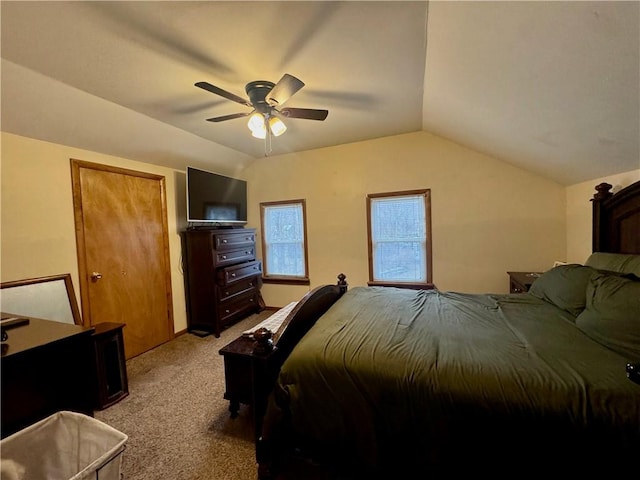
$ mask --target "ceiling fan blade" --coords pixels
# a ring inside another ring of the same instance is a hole
[[[203,89],[238,103],[251,107],[251,103],[247,100],[234,94],[206,82],[198,82],[194,85]]]
[[[212,122],[220,122],[224,121],[238,118],[245,117],[251,114],[253,112],[249,112],[245,113],[238,113],[221,116],[209,118],[205,120]]]
[[[317,120],[322,121],[326,119],[328,115],[328,110],[313,109],[299,108],[289,108],[285,107],[278,111],[286,117],[293,118],[304,119]]]
[[[273,106],[281,105],[302,88],[305,84],[297,78],[291,75],[285,73],[283,76],[269,92],[266,99],[269,104]]]

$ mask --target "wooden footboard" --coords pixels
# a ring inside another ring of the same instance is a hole
[[[348,285],[344,274],[339,274],[337,285],[326,285],[315,288],[303,297],[287,317],[280,328],[275,332],[257,330],[254,334],[256,342],[252,358],[252,372],[254,397],[253,401],[256,442],[256,458],[258,465],[259,479],[264,480],[273,478],[273,466],[274,456],[278,454],[273,439],[263,432],[264,418],[267,408],[267,403],[275,385],[281,367],[293,349],[320,317],[347,291]]]

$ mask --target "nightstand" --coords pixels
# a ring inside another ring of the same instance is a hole
[[[116,403],[128,395],[128,381],[124,351],[123,332],[124,323],[114,323],[106,322],[94,325],[93,339],[97,382],[95,399],[96,409],[102,410]]]
[[[510,293],[523,293],[528,292],[532,284],[542,273],[540,272],[507,272],[509,276],[510,282]]]

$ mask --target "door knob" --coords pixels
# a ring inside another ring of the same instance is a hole
[[[96,282],[102,278],[102,274],[98,272],[92,272],[91,277],[92,281]]]

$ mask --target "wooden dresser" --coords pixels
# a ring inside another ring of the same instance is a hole
[[[58,411],[68,410],[94,416],[94,391],[95,373],[92,360],[93,354],[93,345],[92,334],[95,328],[33,318],[29,318],[27,323],[7,330],[8,339],[2,342],[1,367],[1,437],[3,438],[24,428]]]
[[[260,291],[262,270],[260,261],[256,259],[256,246],[255,229],[245,228],[236,229],[204,229],[186,230],[185,235],[185,268],[188,320],[188,331],[197,335],[207,335],[213,333],[217,338],[225,326],[252,313],[260,311],[261,303]]]

